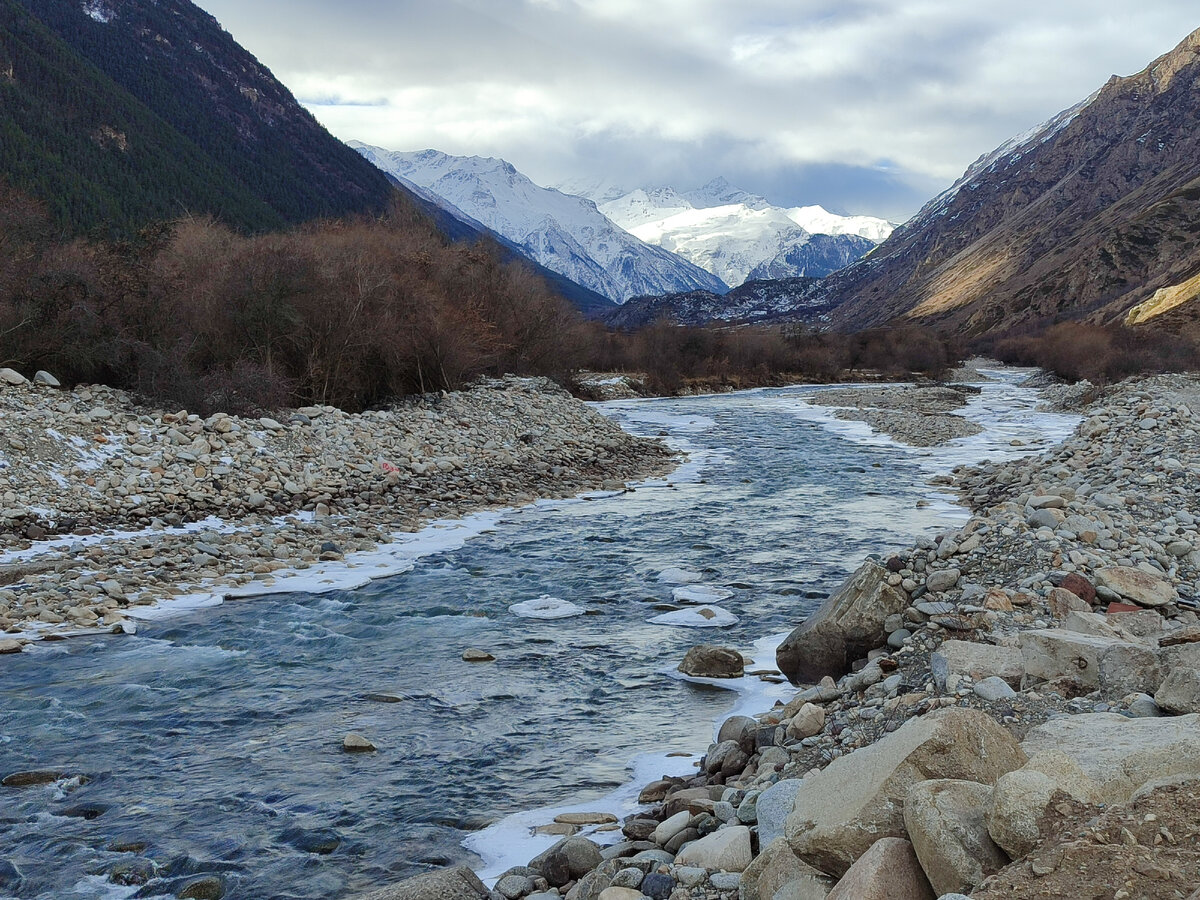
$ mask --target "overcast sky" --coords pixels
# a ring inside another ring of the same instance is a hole
[[[781,205],[819,203],[837,211],[905,219],[985,152],[1087,96],[1111,75],[1137,73],[1200,24],[1195,7],[1181,0],[1012,0],[1001,3],[972,0],[336,0],[198,0],[239,42],[266,64],[335,135],[398,150],[437,149],[460,155],[502,156],[542,185],[572,179],[606,180],[630,188],[662,183],[692,189],[718,174]]]

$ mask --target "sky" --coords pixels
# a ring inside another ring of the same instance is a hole
[[[626,189],[662,185],[690,190],[719,175],[782,206],[821,204],[835,212],[876,215],[902,222],[953,181],[979,156],[1089,95],[1114,74],[1133,75],[1200,25],[1193,3],[1173,0],[1028,0],[496,0],[197,0],[245,47],[260,59],[335,136],[396,150],[437,149],[455,155],[501,156],[541,185],[602,183]]]

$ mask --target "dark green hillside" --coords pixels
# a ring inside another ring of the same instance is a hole
[[[183,0],[92,0],[87,14],[82,3],[59,0],[0,0],[0,174],[44,200],[66,231],[132,232],[146,223],[190,213],[211,213],[240,229],[263,230],[320,217],[383,211],[393,189],[383,175],[327,133],[268,72],[207,14]]]

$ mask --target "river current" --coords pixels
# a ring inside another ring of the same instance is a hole
[[[681,470],[621,495],[545,503],[475,518],[472,537],[456,548],[418,558],[410,570],[355,589],[249,598],[144,623],[136,636],[87,637],[46,644],[0,662],[0,774],[46,768],[78,776],[42,786],[0,789],[0,897],[32,898],[165,896],[196,872],[220,874],[229,899],[342,898],[444,865],[465,862],[492,876],[553,841],[528,829],[554,817],[537,807],[632,810],[635,781],[688,770],[692,759],[665,756],[670,751],[701,753],[738,698],[728,690],[675,677],[670,672],[692,644],[714,642],[739,648],[771,668],[770,638],[798,624],[862,558],[952,526],[966,515],[927,485],[927,477],[962,463],[1035,451],[1064,438],[1077,420],[1034,411],[1036,399],[1009,369],[987,384],[965,412],[986,427],[984,434],[928,451],[913,451],[802,402],[811,387],[600,405],[632,432],[663,436],[692,454]],[[135,857],[126,847],[139,844],[162,876],[148,888],[114,886],[106,873]],[[715,620],[675,597],[681,575],[685,569],[710,589]],[[747,677],[736,684],[746,709],[765,708],[781,690]],[[340,746],[348,731],[368,735],[378,752],[348,755]],[[737,620],[728,626],[699,628],[650,620],[681,608],[688,623]],[[467,647],[486,649],[496,662],[462,662]],[[4,884],[6,859],[24,878]],[[569,618],[530,618],[534,616],[579,610]]]

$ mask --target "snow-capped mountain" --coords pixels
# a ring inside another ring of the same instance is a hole
[[[822,277],[861,258],[896,227],[883,219],[864,216],[838,216],[816,205],[788,209],[774,206],[763,198],[730,185],[724,178],[717,178],[696,191],[683,193],[669,187],[636,190],[598,206],[606,216],[644,241],[672,251],[722,278],[728,285],[738,285],[752,278]]]
[[[410,152],[391,151],[351,141],[350,145],[382,170],[431,192],[456,209],[515,243],[521,250],[541,264],[584,286],[620,303],[634,296],[702,289],[724,294],[728,287],[713,274],[661,247],[648,244],[615,225],[599,211],[593,201],[538,186],[503,159],[453,156],[433,150]]]

